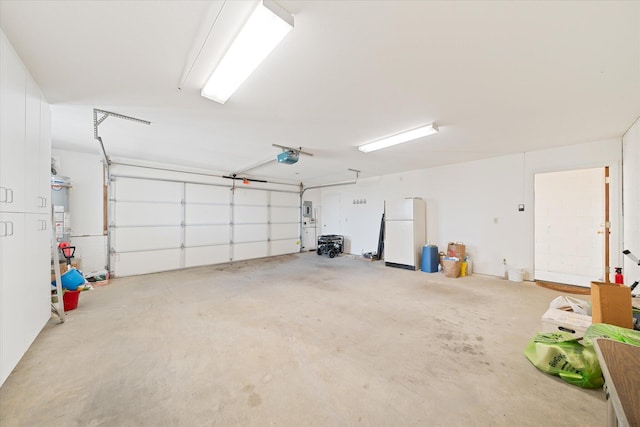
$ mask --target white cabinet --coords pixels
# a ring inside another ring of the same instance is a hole
[[[49,108],[40,91],[1,30],[0,31],[0,92],[0,205],[0,385],[4,382],[50,317],[50,139],[50,115]]]
[[[25,214],[24,223],[25,237],[23,260],[19,265],[21,269],[20,273],[22,279],[23,297],[21,307],[21,316],[14,317],[12,321],[18,321],[23,329],[20,333],[28,339],[24,344],[26,349],[40,331],[41,327],[47,322],[51,314],[51,305],[50,284],[51,276],[50,215],[46,214]]]
[[[385,238],[384,253],[385,265],[415,270],[421,268],[421,252],[426,240],[426,213],[425,202],[421,199],[412,198],[400,200],[385,201]]]
[[[43,120],[47,124],[46,119],[48,115],[48,105],[44,102],[38,87],[31,77],[27,75],[26,83],[25,128],[25,152],[24,171],[33,171],[25,176],[25,211],[35,213],[46,213],[50,209],[48,201],[50,192],[50,137],[45,136],[50,133],[43,127]],[[43,164],[45,155],[47,165]],[[45,138],[41,137],[44,130]]]
[[[4,381],[36,337],[50,316],[50,286],[47,279],[50,278],[50,264],[42,260],[49,260],[49,227],[47,223],[48,216],[44,214],[0,213],[0,254],[3,266],[0,270],[0,299],[0,384]]]
[[[35,187],[34,193],[39,201],[37,212],[50,215],[51,210],[51,206],[50,202],[51,198],[51,115],[50,106],[46,100],[42,95],[40,105],[40,143],[38,149],[39,160],[37,170],[39,178]]]
[[[2,32],[0,39],[0,79],[1,83],[0,90],[0,149],[0,210],[15,212],[23,212],[25,205],[25,175],[24,171],[25,157],[25,136],[26,72],[19,58]]]
[[[25,246],[24,231],[24,214],[18,213],[0,213],[0,253],[2,257],[2,267],[0,271],[1,296],[0,303],[0,340],[1,344],[0,365],[0,379],[2,383],[23,355],[25,347],[21,333],[21,328],[17,318],[12,317],[19,311],[22,297],[21,292],[21,286],[27,273],[19,268],[23,260]]]

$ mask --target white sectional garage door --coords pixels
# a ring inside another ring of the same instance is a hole
[[[111,268],[115,275],[124,276],[149,273],[202,265],[208,265],[299,252],[300,210],[298,192],[214,184],[129,176],[114,176],[111,181],[110,200],[110,228]]]

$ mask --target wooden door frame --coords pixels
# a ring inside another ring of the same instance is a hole
[[[611,226],[610,217],[610,175],[609,166],[604,166],[604,214],[605,212],[604,225],[604,278],[606,283],[610,283],[610,267],[609,263],[610,255],[610,236],[611,232],[610,230]]]

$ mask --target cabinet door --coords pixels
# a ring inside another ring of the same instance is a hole
[[[27,340],[25,344],[27,347],[33,342],[43,326],[50,317],[51,288],[50,283],[51,258],[50,227],[51,217],[47,214],[26,214],[24,222],[25,234],[22,281],[23,285],[21,317],[22,333]],[[28,263],[28,268],[24,260]]]
[[[25,132],[25,157],[24,166],[25,188],[25,212],[37,213],[43,208],[44,202],[40,193],[41,189],[39,185],[40,179],[40,138],[41,98],[39,89],[29,74],[26,79]]]
[[[51,117],[50,106],[43,97],[41,97],[40,110],[40,133],[39,156],[39,166],[38,164],[39,177],[37,195],[42,198],[41,206],[38,211],[49,216],[51,211],[51,123]]]
[[[0,359],[0,384],[7,377],[23,355],[27,345],[22,335],[20,323],[22,316],[21,311],[24,305],[22,301],[24,298],[22,286],[28,273],[22,266],[24,261],[24,214],[18,213],[0,213],[0,254],[2,258],[2,268],[0,268],[0,286],[1,290],[0,307],[0,340],[2,341]]]
[[[24,212],[25,201],[24,188],[25,181],[24,176],[25,144],[25,103],[26,71],[17,55],[2,32],[0,32],[0,89],[0,149],[0,211],[15,212]]]

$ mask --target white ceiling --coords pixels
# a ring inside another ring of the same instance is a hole
[[[100,153],[93,135],[92,108],[97,108],[149,120],[151,127],[109,117],[99,128],[110,157],[125,157],[232,173],[273,158],[281,151],[271,144],[300,147],[316,155],[301,158],[297,165],[270,164],[249,172],[249,176],[316,184],[351,179],[349,168],[360,169],[364,177],[622,136],[640,114],[640,1],[579,2],[278,1],[295,19],[295,27],[224,106],[201,97],[198,93],[213,65],[205,56],[219,58],[252,2],[225,1],[0,1],[0,25],[52,105],[54,148]],[[367,155],[356,150],[357,145],[434,121],[440,126],[440,134]],[[181,91],[177,87],[218,12],[220,17]]]

